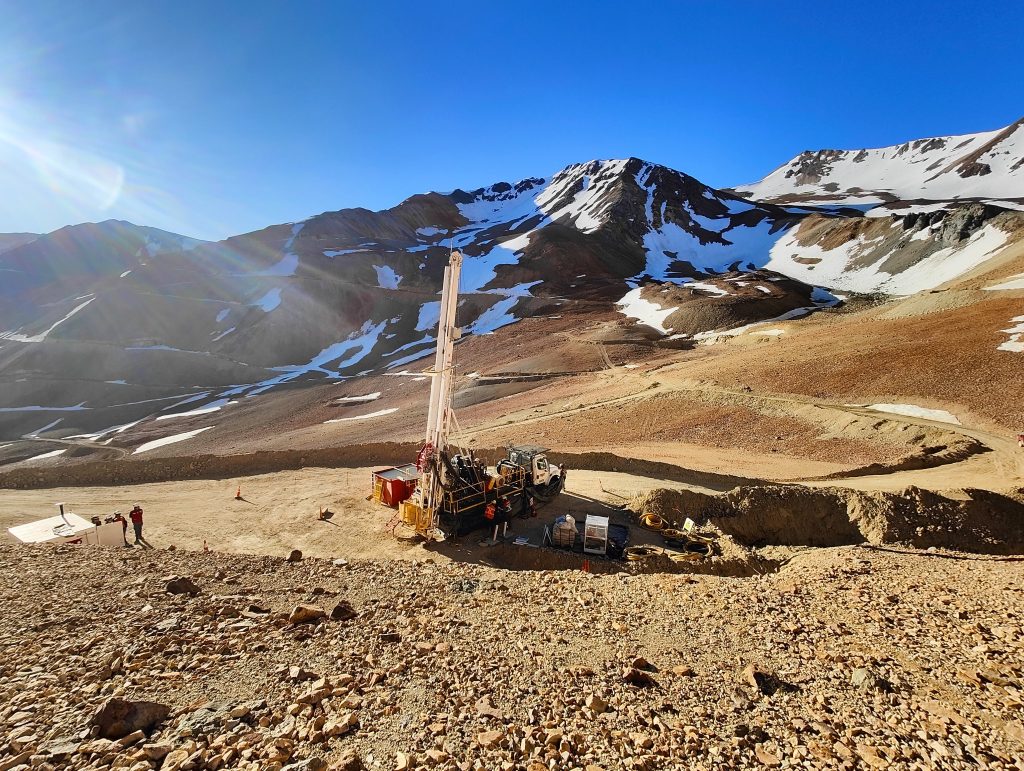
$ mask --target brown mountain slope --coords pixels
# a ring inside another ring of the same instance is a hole
[[[1024,405],[1020,398],[1024,365],[1019,353],[996,350],[1008,336],[1001,332],[1011,318],[1022,313],[1022,302],[1018,293],[993,293],[980,302],[907,317],[886,318],[887,305],[853,314],[812,319],[775,341],[768,355],[762,349],[736,346],[687,367],[691,375],[766,392],[804,394],[821,398],[895,402],[915,401],[923,406],[936,405],[1010,431],[1024,425]]]

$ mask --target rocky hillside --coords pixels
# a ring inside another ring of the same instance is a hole
[[[431,558],[415,564],[278,559],[135,549],[32,548],[0,546],[4,610],[0,622],[5,643],[0,654],[0,767],[8,769],[214,769],[355,771],[359,769],[587,769],[767,768],[803,765],[858,768],[1012,768],[1024,749],[1020,563],[938,552],[929,556],[858,547],[802,551],[777,572],[745,580],[713,576],[507,571]],[[46,586],[60,587],[53,598],[38,594]]]

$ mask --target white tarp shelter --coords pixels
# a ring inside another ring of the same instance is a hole
[[[66,513],[9,528],[9,533],[23,543],[79,543],[97,545],[123,545],[124,541],[122,525],[118,522],[105,523],[99,526],[73,513]]]

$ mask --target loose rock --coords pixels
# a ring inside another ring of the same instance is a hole
[[[179,594],[198,595],[201,591],[200,587],[189,577],[181,577],[173,576],[167,580],[165,587],[165,591],[170,594]]]
[[[119,698],[110,698],[105,701],[94,714],[90,723],[97,728],[100,737],[114,740],[121,739],[136,731],[148,732],[165,719],[170,712],[170,707],[164,704],[148,701],[131,701]]]
[[[317,606],[301,604],[294,607],[288,618],[289,623],[294,624],[306,624],[313,623],[322,619],[326,618],[326,613],[323,608]]]

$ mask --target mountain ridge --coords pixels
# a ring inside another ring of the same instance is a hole
[[[0,233],[0,254],[22,245],[29,243],[39,238],[41,234],[22,232],[17,232],[13,233]]]
[[[351,208],[327,212],[209,243],[117,221],[68,227],[0,255],[0,266],[26,273],[0,290],[7,299],[0,313],[0,378],[8,378],[0,431],[36,431],[41,425],[27,408],[83,404],[84,409],[60,414],[60,431],[72,427],[92,433],[174,407],[184,397],[196,409],[299,386],[405,371],[433,351],[441,278],[452,247],[465,255],[457,322],[467,337],[490,335],[521,320],[564,313],[609,314],[629,338],[686,348],[742,333],[752,325],[804,316],[843,302],[836,291],[898,295],[931,289],[983,264],[1020,236],[1022,214],[998,205],[957,202],[929,211],[917,204],[856,206],[759,201],[714,188],[683,172],[633,157],[572,163],[551,175],[469,189],[415,194],[387,209]],[[74,360],[76,386],[63,371]]]

